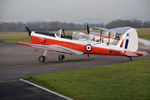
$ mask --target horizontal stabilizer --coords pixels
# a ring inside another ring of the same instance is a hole
[[[143,51],[129,52],[131,51],[123,51],[122,53],[127,56],[132,56],[133,57],[140,56],[144,56],[148,54],[147,52]]]

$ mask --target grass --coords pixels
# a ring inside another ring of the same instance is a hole
[[[30,42],[30,39],[26,38],[21,38],[23,39],[5,39],[2,41],[6,43],[10,43],[23,42]]]
[[[150,100],[150,59],[146,60],[138,61],[136,61],[128,63],[116,64],[105,66],[91,68],[78,70],[74,71],[69,71],[51,74],[46,74],[34,76],[27,77],[24,79],[26,79],[40,85],[70,97],[76,100]]]
[[[8,43],[12,43],[21,42],[19,41],[24,42],[30,42],[30,39],[27,32],[0,32],[0,40],[4,40],[3,41]],[[150,28],[141,28],[143,29],[138,29],[139,37],[144,38],[150,40]],[[66,35],[71,35],[73,31],[74,30],[70,31],[65,31]],[[86,30],[76,30],[74,31],[80,32],[84,32],[85,34]],[[96,30],[97,32],[99,31],[97,30]]]
[[[142,29],[138,29],[138,32],[137,30],[139,37],[149,40],[150,40],[150,28],[140,28]]]
[[[30,40],[30,39],[27,33],[25,32],[0,32],[0,40],[2,40],[7,43],[12,43],[21,42],[19,41],[24,42],[29,42]]]

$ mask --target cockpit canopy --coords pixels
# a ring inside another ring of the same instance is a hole
[[[81,32],[73,32],[72,38],[75,40],[88,41],[93,41],[91,40],[95,37]]]

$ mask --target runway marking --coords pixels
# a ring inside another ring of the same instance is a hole
[[[19,80],[22,81],[26,83],[30,84],[36,87],[46,91],[48,92],[56,95],[66,99],[69,100],[74,100],[66,96],[60,94],[48,89],[36,84],[26,80],[22,79]]]

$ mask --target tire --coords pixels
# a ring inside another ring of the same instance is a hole
[[[64,61],[65,57],[64,55],[59,55],[57,60],[60,62]]]
[[[46,57],[45,56],[41,56],[38,58],[39,62],[43,63],[44,61],[45,63]]]

